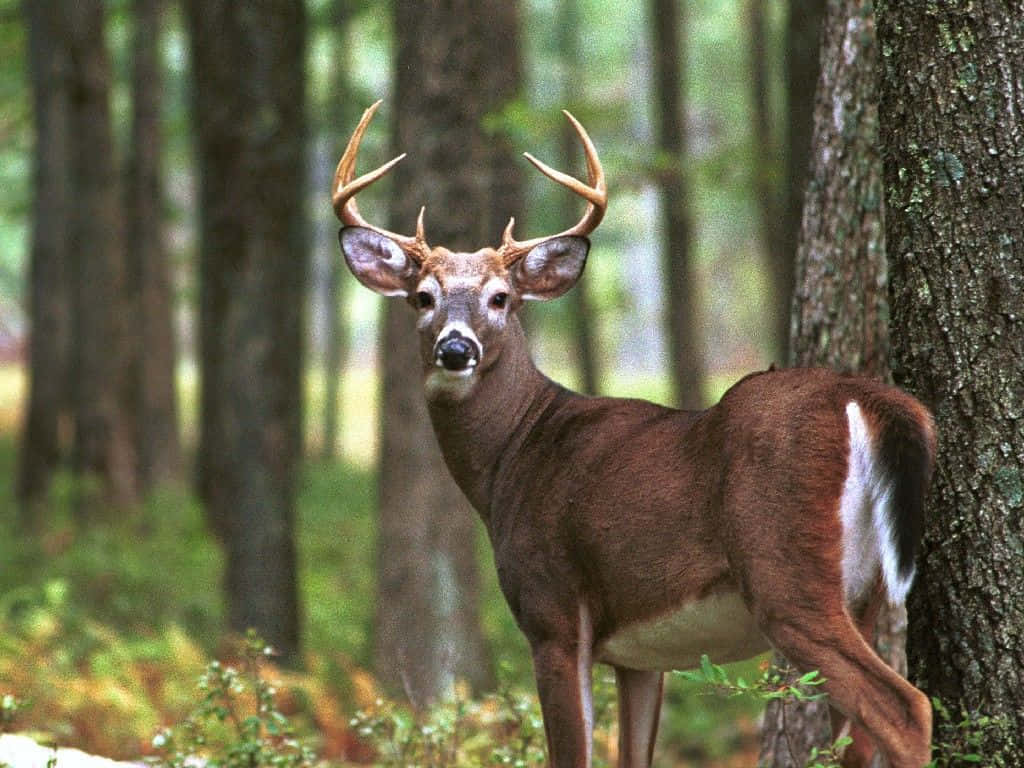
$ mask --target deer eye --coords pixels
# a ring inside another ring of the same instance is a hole
[[[508,294],[504,292],[498,292],[491,297],[490,302],[491,307],[497,309],[501,309],[505,308],[508,298]]]
[[[425,291],[419,291],[416,295],[416,304],[419,309],[426,309],[432,307],[434,303],[433,295]]]

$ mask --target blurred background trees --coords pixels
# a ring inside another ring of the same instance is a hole
[[[578,174],[582,156],[559,111],[567,107],[589,128],[607,168],[611,202],[579,289],[567,300],[529,309],[530,339],[543,371],[583,391],[640,396],[692,406],[712,401],[738,376],[773,362],[824,363],[885,374],[885,279],[872,105],[862,93],[868,33],[844,41],[868,4],[749,0],[651,1],[640,12],[606,0],[458,1],[278,0],[268,3],[187,0],[0,0],[0,358],[0,519],[21,530],[0,544],[0,623],[35,615],[25,606],[61,605],[63,629],[106,622],[140,643],[174,627],[215,649],[224,630],[255,626],[296,665],[308,667],[352,698],[363,669],[418,702],[430,701],[460,678],[485,691],[499,675],[528,680],[528,655],[499,596],[475,519],[444,469],[425,418],[408,308],[383,305],[341,273],[328,189],[334,165],[361,111],[379,97],[386,100],[363,145],[361,169],[408,151],[393,175],[359,198],[367,219],[408,231],[423,204],[429,241],[466,249],[497,243],[510,215],[523,235],[560,229],[578,216],[580,202],[534,172],[519,156],[525,150]],[[949,304],[943,317],[1001,317],[995,351],[1017,339],[1011,297],[1020,297],[1020,238],[980,234],[966,250],[997,253],[993,266],[962,268],[957,279],[986,274],[988,303]],[[932,310],[905,316],[897,378],[940,405],[940,428],[959,417],[921,369],[950,383],[976,354],[926,362],[914,356],[944,346]],[[962,483],[999,488],[998,521],[1019,508],[1019,476],[1010,457],[1021,431],[1009,385],[985,397],[1010,403],[999,443],[982,479]],[[929,146],[928,155],[899,161],[932,173],[940,193],[962,189],[971,166],[950,138],[882,133],[891,144]],[[661,742],[667,762],[718,727],[673,683]],[[957,89],[984,85],[995,114],[1002,114],[984,65],[967,55],[999,25],[977,28],[967,12],[935,30],[957,29]],[[904,247],[894,289],[902,307],[922,307],[923,283]],[[715,738],[722,751],[759,748],[749,712],[747,724]],[[987,169],[987,201],[1009,192],[1013,169]],[[1017,356],[999,359],[989,383],[1020,381]],[[915,668],[937,691],[935,649]],[[891,113],[894,125],[930,106],[909,100]],[[923,232],[894,218],[885,224],[902,242]],[[927,611],[956,602],[929,592]],[[95,648],[94,640],[74,645],[78,663]]]

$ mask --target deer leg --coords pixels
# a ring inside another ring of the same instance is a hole
[[[548,748],[549,767],[554,768],[591,768],[593,718],[591,687],[591,650],[589,645],[573,644],[570,648],[553,641],[548,641],[533,647],[533,659]]]
[[[615,666],[619,711],[619,751],[618,768],[648,768],[652,764],[654,744],[658,727],[663,687],[663,672],[641,671]]]
[[[833,705],[830,710],[833,739],[838,738],[845,727],[849,726],[848,736],[853,740],[843,753],[842,764],[843,768],[867,768],[871,763],[876,750],[876,746],[870,734],[854,719],[847,716]],[[873,595],[866,605],[854,613],[855,625],[867,644],[873,649],[875,641],[875,627],[884,599],[881,582],[879,581]]]
[[[927,697],[886,665],[866,643],[849,616],[844,612],[836,616],[808,615],[806,621],[799,621],[796,615],[763,622],[763,631],[782,654],[800,669],[818,669],[826,681],[823,687],[831,699],[831,703],[850,719],[855,729],[862,728],[871,735],[893,768],[920,768],[930,761],[931,709]],[[862,760],[862,753],[855,751],[849,756],[851,761]]]

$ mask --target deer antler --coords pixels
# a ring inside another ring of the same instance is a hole
[[[516,241],[512,235],[515,219],[511,218],[503,234],[502,243],[498,250],[506,265],[510,265],[524,254],[544,241],[563,236],[585,236],[594,230],[603,219],[607,206],[607,192],[605,176],[595,148],[587,132],[575,117],[567,111],[562,111],[575,129],[584,147],[588,174],[588,184],[544,164],[529,153],[524,153],[525,157],[545,175],[587,200],[588,206],[581,220],[574,226],[560,233],[524,241]]]
[[[363,135],[382,101],[378,100],[366,110],[350,139],[335,172],[332,188],[332,203],[336,214],[341,222],[347,226],[357,226],[370,229],[394,241],[411,258],[419,264],[430,251],[425,239],[423,221],[425,208],[421,208],[417,221],[416,236],[400,235],[368,223],[359,212],[354,196],[382,177],[407,155],[404,153],[376,169],[353,180],[357,154]]]

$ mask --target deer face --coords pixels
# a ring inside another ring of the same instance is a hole
[[[340,232],[341,247],[350,270],[363,285],[383,295],[406,298],[417,313],[417,327],[428,395],[466,395],[472,388],[473,379],[490,369],[501,355],[511,315],[527,300],[553,299],[571,288],[583,271],[590,242],[579,236],[562,236],[543,241],[508,265],[498,249],[487,248],[471,253],[453,252],[443,247],[431,248],[419,263],[387,235],[364,227],[345,227]]]
[[[379,101],[365,111],[336,169],[331,202],[344,226],[338,236],[349,269],[367,287],[386,296],[405,297],[417,312],[423,364],[426,372],[428,398],[441,393],[460,398],[473,390],[473,383],[499,359],[512,328],[521,333],[510,317],[525,300],[547,300],[559,296],[573,286],[583,270],[590,244],[586,237],[601,221],[607,205],[605,177],[595,149],[585,130],[568,112],[564,112],[583,142],[588,172],[587,184],[545,165],[527,153],[526,157],[544,174],[588,201],[586,212],[575,226],[558,234],[520,242],[513,238],[514,219],[509,221],[500,246],[465,254],[427,245],[421,208],[415,236],[399,235],[369,224],[359,213],[354,196],[388,172],[404,155],[354,179],[359,143],[379,105]]]

